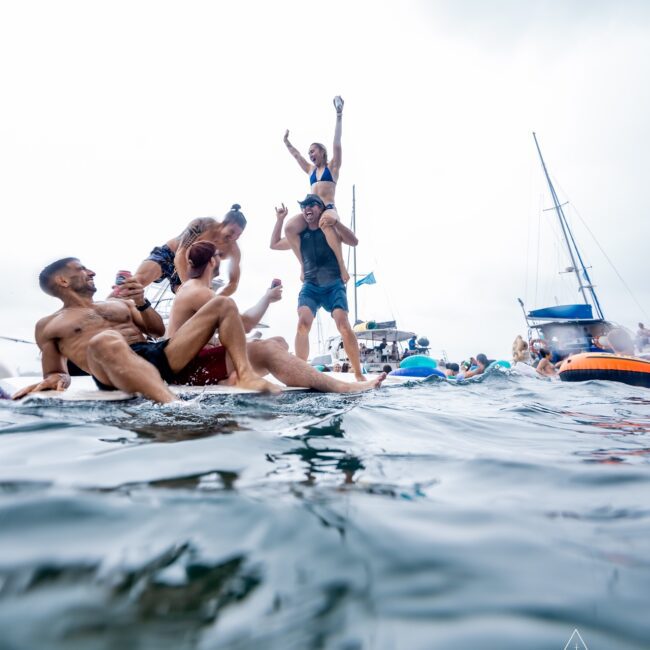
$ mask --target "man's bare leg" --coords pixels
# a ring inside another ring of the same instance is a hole
[[[133,352],[122,335],[117,332],[109,330],[96,335],[89,342],[87,356],[90,372],[101,382],[118,389],[130,393],[139,393],[149,399],[162,403],[168,403],[178,399],[167,387],[156,368],[150,363]]]
[[[292,250],[300,262],[301,270],[301,281],[304,281],[304,268],[300,245],[300,235],[307,227],[307,223],[301,213],[288,220],[284,228],[284,235]]]
[[[348,313],[342,309],[334,309],[332,315],[343,342],[344,348],[349,360],[357,381],[362,382],[365,380],[361,367],[358,341],[349,322]]]
[[[298,317],[299,317],[295,341],[295,352],[296,356],[304,361],[308,360],[309,350],[309,333],[311,329],[314,318],[314,315],[309,307],[305,306],[298,307]]]
[[[162,273],[162,269],[159,264],[151,260],[143,260],[135,272],[134,276],[143,287],[146,287],[153,282],[161,277]]]
[[[260,374],[271,374],[288,386],[310,388],[323,392],[342,393],[350,393],[366,391],[380,386],[386,376],[385,372],[371,380],[360,382],[346,382],[334,378],[327,373],[322,373],[295,356],[290,354],[284,346],[274,339],[264,341],[255,341],[248,344],[248,354],[255,370]]]
[[[241,319],[235,304],[229,297],[216,296],[207,303],[179,328],[165,349],[165,353],[172,371],[179,372],[190,362],[207,343],[218,328],[219,339],[229,353],[238,378],[236,385],[243,388],[275,393],[279,392],[279,387],[261,378],[254,372],[247,355],[245,334]]]

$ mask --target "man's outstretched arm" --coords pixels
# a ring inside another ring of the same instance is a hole
[[[165,326],[161,316],[155,310],[144,296],[144,287],[133,277],[127,279],[121,287],[120,293],[120,297],[133,301],[128,303],[131,308],[131,314],[134,322],[143,333],[156,337],[162,337],[165,333]]]
[[[279,301],[282,297],[282,286],[279,285],[268,289],[259,301],[252,307],[241,314],[242,320],[246,333],[249,333],[260,322],[271,303]]]
[[[236,242],[232,242],[228,249],[226,258],[229,259],[229,267],[228,271],[229,275],[227,284],[218,292],[218,295],[225,296],[233,295],[238,287],[241,271],[240,267],[241,257],[241,252]]]
[[[42,354],[42,360],[43,380],[27,387],[19,391],[11,398],[15,400],[20,399],[30,393],[48,390],[52,390],[63,391],[69,387],[70,383],[70,379],[65,358],[61,354],[54,340],[48,339],[44,333],[45,324],[51,319],[47,318],[38,322],[36,326],[35,336],[37,344]]]
[[[288,210],[283,203],[281,208],[275,208],[276,214],[276,222],[272,232],[270,246],[271,249],[276,250],[290,250],[291,247],[285,237],[282,237],[282,229],[284,220],[288,214]]]

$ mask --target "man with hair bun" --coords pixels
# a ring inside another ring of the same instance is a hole
[[[140,265],[135,273],[136,280],[145,287],[154,282],[169,280],[171,289],[175,293],[182,282],[187,269],[185,256],[190,245],[197,241],[211,241],[218,247],[221,259],[229,259],[229,281],[220,291],[221,296],[230,296],[236,291],[240,277],[240,250],[236,242],[243,232],[247,222],[239,204],[233,204],[231,209],[220,222],[210,217],[193,219],[180,235],[169,240],[161,246],[154,247],[150,254]]]

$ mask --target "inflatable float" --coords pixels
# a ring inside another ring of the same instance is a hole
[[[434,376],[454,381],[464,379],[464,375],[461,373],[455,376],[449,376],[437,367],[437,361],[425,355],[413,355],[403,360],[400,364],[400,368],[390,372],[388,377],[421,378],[425,378]],[[486,368],[486,372],[494,367],[508,369],[512,368],[510,362],[503,360],[497,360],[490,363]]]
[[[568,357],[562,364],[559,370],[559,376],[562,381],[575,381],[602,380],[616,381],[632,385],[650,388],[650,360],[635,357],[621,356],[605,353],[582,353]]]
[[[446,374],[436,368],[428,366],[414,366],[416,367],[401,368],[394,370],[389,373],[389,377],[399,377],[422,378],[426,378],[432,376],[436,376],[446,378]]]
[[[32,403],[42,400],[53,400],[59,402],[122,402],[136,399],[136,395],[117,390],[113,391],[103,391],[99,390],[90,376],[74,376],[68,389],[64,391],[44,391],[30,394],[18,403]],[[233,395],[251,395],[260,394],[255,391],[234,386],[219,385],[192,386],[188,385],[169,385],[170,390],[178,396],[185,398],[201,395],[220,395],[224,396]],[[4,398],[9,398],[19,390],[38,381],[39,377],[29,377],[20,376],[0,379],[0,394]],[[413,380],[406,377],[395,376],[386,378],[380,390],[389,387],[397,387],[408,383]],[[267,379],[281,386],[283,392],[304,392],[313,390],[308,388],[294,387],[287,387],[269,375]],[[328,375],[340,380],[351,383],[355,382],[354,374],[332,372]],[[374,375],[368,375],[369,379]]]
[[[400,369],[419,368],[423,367],[426,368],[437,368],[437,361],[428,356],[415,354],[407,357],[400,362]]]

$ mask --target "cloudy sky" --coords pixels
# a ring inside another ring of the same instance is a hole
[[[195,216],[221,216],[237,201],[250,222],[241,240],[244,272],[237,303],[246,308],[277,276],[285,282],[285,297],[267,315],[273,331],[293,340],[299,269],[290,253],[269,251],[268,243],[276,206],[283,201],[293,209],[308,190],[308,180],[282,146],[284,129],[303,153],[312,141],[331,142],[334,124],[333,95],[345,97],[342,171],[337,189],[339,213],[349,220],[353,183],[357,189],[359,272],[374,271],[378,284],[359,289],[361,318],[398,320],[400,326],[429,337],[435,355],[444,348],[452,359],[483,351],[494,357],[508,356],[513,336],[526,333],[517,296],[531,308],[576,300],[575,284],[557,272],[569,264],[562,254],[531,133],[535,131],[592,273],[607,317],[632,327],[650,316],[648,279],[650,131],[650,6],[646,2],[389,1],[269,2],[31,2],[1,4],[0,205],[2,224],[0,335],[32,339],[34,321],[59,305],[37,289],[37,271],[54,259],[73,254],[98,273],[99,296],[107,292],[117,269],[134,268],[150,249],[177,234]],[[0,359],[27,368],[28,346],[0,343]]]

